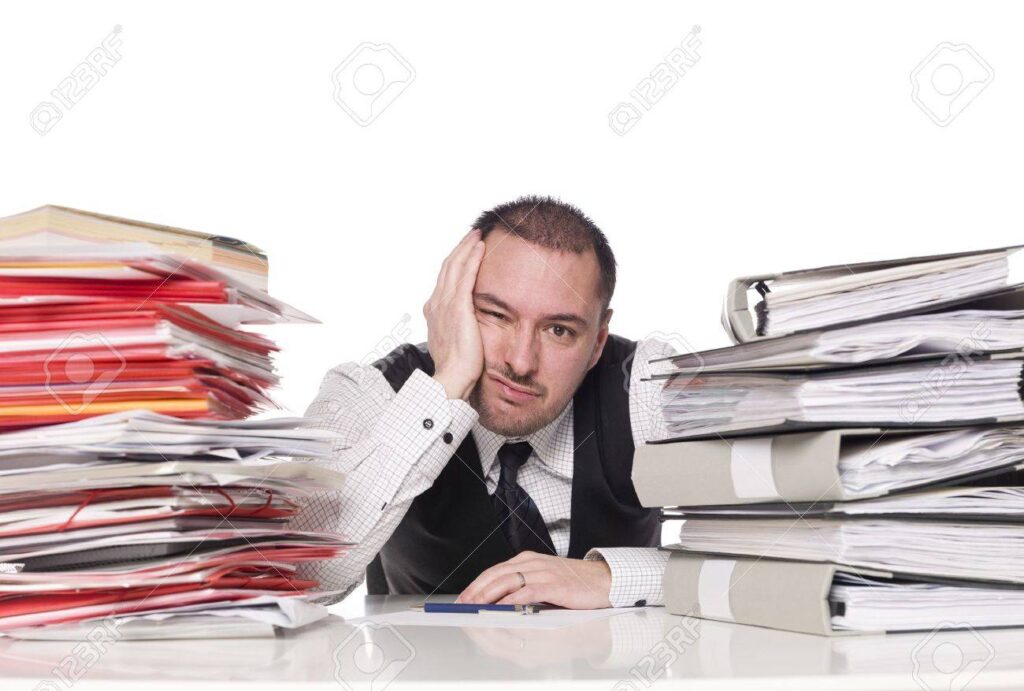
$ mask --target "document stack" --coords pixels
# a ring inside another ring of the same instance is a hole
[[[272,636],[277,627],[294,628],[326,616],[315,582],[296,576],[299,563],[341,557],[349,545],[340,534],[291,530],[289,523],[309,493],[339,488],[342,477],[313,463],[288,461],[289,457],[319,458],[330,454],[335,435],[309,427],[302,418],[244,419],[275,407],[267,393],[277,382],[271,358],[276,348],[268,338],[243,328],[250,324],[315,320],[266,294],[267,260],[257,248],[232,240],[55,207],[46,207],[0,221],[0,479],[0,633],[16,637],[76,639],[95,635],[102,628],[115,637]]]
[[[670,438],[637,449],[632,476],[642,503],[681,521],[680,540],[673,550],[665,580],[667,606],[676,613],[818,634],[926,630],[939,626],[986,627],[1024,626],[1024,407],[1021,388],[1024,359],[1024,249],[1011,248],[739,278],[730,285],[723,321],[736,346],[669,358],[661,404]]]

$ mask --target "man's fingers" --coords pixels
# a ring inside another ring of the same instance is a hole
[[[522,552],[511,559],[495,565],[480,573],[460,595],[456,602],[493,602],[493,600],[480,600],[499,582],[512,582],[517,589],[519,585],[519,577],[516,572],[524,573],[527,583],[533,576],[529,574],[542,573],[546,570],[544,556],[533,552]]]
[[[482,592],[494,581],[509,573],[509,562],[502,562],[483,571],[458,597],[457,602],[482,602],[478,598],[482,597]]]
[[[492,566],[481,573],[460,595],[461,601],[471,602],[468,597],[477,595],[494,580],[510,575],[514,575],[517,571],[525,573],[543,568],[544,556],[534,552],[522,552],[511,559]]]
[[[447,282],[447,278],[453,263],[453,259],[458,255],[460,251],[470,245],[470,240],[474,235],[475,229],[471,229],[460,241],[445,259],[442,263],[441,267],[435,287],[435,295],[441,296],[444,292]]]
[[[474,229],[459,245],[446,261],[448,262],[443,289],[443,299],[447,301],[463,281],[466,275],[466,265],[470,257],[477,249],[478,244],[482,243],[479,232]]]
[[[496,603],[525,589],[530,589],[531,593],[539,587],[547,587],[555,577],[547,568],[539,570],[514,572],[502,575],[494,579],[481,590],[478,596],[481,603]],[[523,581],[519,577],[518,573],[522,573],[526,584],[522,585]],[[521,602],[534,602],[528,599]]]
[[[471,298],[475,280],[485,254],[486,247],[483,241],[478,241],[476,245],[472,248],[462,268],[462,278],[459,283],[455,286],[455,291],[459,291]]]
[[[537,583],[536,585],[530,584],[524,587],[509,593],[497,601],[497,604],[530,604],[546,602],[557,605],[554,585],[549,583]]]
[[[481,590],[479,596],[479,602],[486,603],[493,603],[498,601],[509,594],[521,588],[521,582],[517,574],[514,573],[501,576],[493,580]]]

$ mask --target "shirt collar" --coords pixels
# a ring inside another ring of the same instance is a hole
[[[531,434],[524,437],[505,437],[485,428],[477,421],[471,431],[476,442],[485,478],[497,462],[497,453],[505,443],[523,441],[529,442],[536,457],[553,472],[567,478],[571,478],[574,460],[570,445],[568,458],[565,458],[566,445],[558,445],[559,438],[572,439],[571,430],[567,430],[564,426],[573,424],[572,408],[573,404],[572,399],[555,420]]]

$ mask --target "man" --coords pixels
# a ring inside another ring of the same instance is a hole
[[[646,381],[648,360],[672,354],[666,344],[652,340],[634,342],[609,334],[610,302],[615,286],[615,259],[604,235],[578,208],[550,198],[525,197],[484,212],[442,265],[433,294],[423,308],[428,328],[427,347],[403,345],[369,368],[347,363],[330,370],[307,414],[343,436],[329,465],[348,474],[345,491],[313,497],[295,522],[299,528],[335,529],[359,544],[342,559],[314,565],[304,574],[345,595],[357,586],[366,570],[369,593],[458,593],[460,602],[547,603],[576,608],[661,604],[665,556],[657,551],[661,529],[656,511],[640,507],[630,477],[634,446],[664,434],[656,403],[659,383]]]

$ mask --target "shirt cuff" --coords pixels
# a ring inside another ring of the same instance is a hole
[[[602,560],[607,563],[611,572],[611,587],[609,595],[610,604],[614,607],[623,607],[657,605],[664,605],[663,577],[669,558],[669,553],[655,548],[619,547],[617,548],[593,548],[586,554],[585,559],[592,560]]]
[[[375,428],[375,438],[383,441],[390,449],[389,457],[403,469],[416,470],[432,481],[437,477],[476,422],[478,414],[468,403],[460,399],[452,400],[447,398],[443,385],[418,368],[413,372],[387,407]]]

